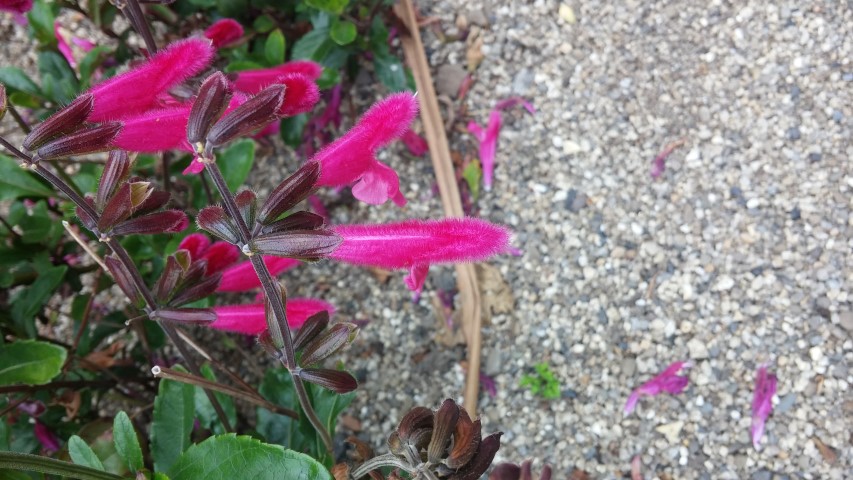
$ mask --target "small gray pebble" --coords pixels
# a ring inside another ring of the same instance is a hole
[[[818,152],[812,152],[808,154],[808,158],[810,162],[818,162],[822,160],[822,154]]]
[[[801,137],[801,133],[798,127],[792,127],[787,130],[786,134],[786,138],[789,140],[795,141],[800,139]]]
[[[778,414],[782,414],[788,411],[795,404],[796,400],[796,393],[789,393],[780,399],[780,403],[776,406],[775,411]]]

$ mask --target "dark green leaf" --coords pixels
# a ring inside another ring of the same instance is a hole
[[[142,453],[135,429],[130,419],[126,413],[122,411],[116,415],[114,420],[113,433],[115,448],[131,472],[135,472],[142,469],[144,466]]]
[[[191,4],[197,7],[204,8],[211,8],[215,6],[217,2],[215,1],[217,0],[188,0],[190,4]]]
[[[245,15],[248,10],[249,0],[216,0],[216,7],[220,14],[224,17],[238,18]]]
[[[31,210],[17,219],[16,224],[20,227],[22,241],[27,244],[40,244],[52,246],[61,234],[62,230],[61,224],[51,217],[45,200],[39,200]]]
[[[237,72],[245,70],[249,70],[265,68],[262,64],[249,60],[238,60],[230,63],[226,66],[225,71],[227,73]]]
[[[346,394],[338,394],[319,386],[311,384],[305,384],[307,389],[313,406],[318,417],[322,422],[327,431],[334,435],[338,417],[343,410],[351,403],[355,396],[355,392],[351,392]],[[315,440],[315,449],[314,453],[317,458],[329,467],[333,464],[334,458],[328,454],[319,435],[314,434]],[[302,427],[302,432],[306,431],[305,422]],[[309,425],[310,430],[313,434],[314,429]]]
[[[29,24],[32,28],[37,40],[43,45],[56,45],[57,41],[53,32],[55,17],[52,7],[52,4],[48,4],[45,0],[36,0],[33,4],[32,8],[27,15]]]
[[[79,90],[79,83],[75,74],[64,57],[57,53],[52,51],[47,51],[39,53],[38,64],[44,93],[51,99],[58,103],[65,105],[71,102],[76,96]]]
[[[267,442],[279,444],[293,450],[304,451],[309,445],[299,431],[299,422],[293,418],[275,413],[263,408],[257,408],[257,429]],[[298,408],[298,402],[290,374],[284,369],[268,369],[261,383],[259,390],[262,396],[271,402],[283,407],[293,409]]]
[[[229,189],[233,192],[243,185],[254,162],[255,152],[255,142],[249,139],[243,139],[233,143],[229,147],[217,154],[217,163],[220,167]]]
[[[306,4],[312,7],[332,13],[337,14],[341,14],[349,2],[349,0],[305,0]]]
[[[352,43],[355,39],[357,35],[356,27],[352,22],[346,21],[341,21],[334,23],[330,31],[330,38],[339,45],[346,45]]]
[[[21,91],[17,91],[13,92],[9,95],[9,100],[12,105],[19,107],[29,108],[34,109],[42,107],[42,101],[38,97]]]
[[[303,141],[303,131],[309,119],[308,115],[303,113],[295,116],[283,118],[280,124],[280,135],[286,144],[294,148],[299,147]]]
[[[104,471],[43,456],[10,452],[0,452],[0,474],[5,474],[4,467],[31,472],[35,472],[82,480],[121,480],[122,477]],[[18,477],[9,477],[0,475],[3,479],[15,479]],[[25,478],[33,478],[26,474]],[[42,475],[36,478],[43,478]]]
[[[267,37],[264,48],[264,55],[270,66],[278,66],[284,62],[285,48],[285,39],[281,29],[275,29]]]
[[[194,419],[194,386],[177,382],[171,380],[161,379],[158,394],[155,400],[151,433],[151,452],[154,459],[155,470],[162,472],[169,470],[191,443],[190,436]]]
[[[328,51],[334,44],[329,38],[329,32],[328,28],[315,28],[299,39],[293,46],[291,54],[292,59],[301,59],[322,60]]]
[[[255,19],[253,23],[253,29],[259,33],[267,33],[275,27],[275,21],[269,15],[263,14]]]
[[[85,441],[77,435],[73,435],[68,442],[68,449],[70,457],[75,464],[99,470],[104,471],[104,467],[101,461]]]
[[[407,89],[407,84],[405,70],[403,66],[399,60],[391,55],[384,55],[374,54],[374,65],[376,73],[381,83],[393,92],[399,92]]]
[[[194,389],[194,397],[196,413],[200,423],[203,427],[216,433],[224,433],[225,430],[215,410],[203,388],[196,386]],[[233,400],[230,396],[216,392],[214,394],[219,401],[231,425],[236,425],[236,410]],[[201,366],[202,376],[212,381],[217,381],[212,368],[208,363]]]
[[[169,471],[169,477],[173,480],[232,480],[236,479],[271,480],[331,480],[331,476],[325,467],[307,455],[284,449],[280,446],[265,444],[249,436],[238,436],[232,434],[211,437],[200,443],[192,446],[178,460]]]
[[[87,52],[79,64],[79,68],[81,84],[82,89],[88,88],[91,84],[92,79],[92,75],[96,68],[106,59],[110,49],[104,46],[98,46]]]
[[[340,83],[340,75],[336,69],[328,68],[324,68],[320,78],[317,80],[318,88],[321,90],[325,90],[331,88]]]
[[[20,167],[16,161],[9,157],[0,154],[0,200],[7,200],[22,197],[48,197],[53,193],[50,189],[40,182],[36,178],[32,173]]]
[[[67,270],[67,266],[56,266],[38,270],[38,278],[19,296],[13,301],[11,312],[13,320],[20,325],[33,325],[33,318],[41,309],[61,282]]]
[[[43,93],[36,83],[20,69],[15,67],[0,67],[0,83],[4,84],[10,92],[18,91],[27,93],[34,96],[41,97]]]
[[[67,354],[66,350],[60,346],[45,342],[30,340],[22,340],[0,346],[0,385],[18,384],[39,385],[47,383],[59,374],[65,362]]]

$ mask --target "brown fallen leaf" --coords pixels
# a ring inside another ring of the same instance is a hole
[[[480,287],[481,297],[483,301],[483,310],[484,320],[487,321],[495,314],[511,313],[514,309],[514,300],[512,291],[509,285],[504,279],[499,269],[491,265],[485,264],[478,264],[476,269]]]
[[[815,445],[823,458],[827,463],[831,465],[836,463],[838,459],[838,456],[835,449],[825,444],[819,437],[816,436],[812,438]]]
[[[467,68],[469,72],[474,72],[478,67],[485,57],[482,52],[483,38],[479,27],[473,26],[466,41],[467,46],[466,51]]]
[[[81,404],[81,392],[68,389],[66,389],[60,395],[56,397],[54,404],[65,407],[67,420],[70,421],[74,419],[79,411]]]
[[[121,341],[117,341],[109,345],[106,349],[93,352],[87,355],[83,359],[84,367],[91,370],[102,370],[110,368],[117,365],[131,365],[132,359],[115,359],[116,355],[123,349],[125,343]]]
[[[446,346],[451,347],[465,343],[464,333],[460,327],[459,311],[451,311],[450,313],[435,293],[431,297],[431,304],[436,324],[436,333],[435,338],[438,343]]]
[[[350,415],[341,415],[341,424],[346,428],[354,432],[360,432],[362,429],[362,424],[360,420]]]

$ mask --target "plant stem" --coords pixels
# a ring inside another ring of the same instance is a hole
[[[120,476],[100,470],[54,459],[52,458],[35,455],[13,452],[0,452],[0,468],[16,470],[36,472],[55,475],[83,480],[122,480]]]
[[[43,390],[50,390],[62,388],[82,389],[88,387],[101,387],[114,385],[117,382],[110,380],[67,380],[63,381],[56,381],[41,385],[16,385],[0,387],[0,394],[5,394],[17,392],[33,392]]]
[[[137,0],[126,0],[123,2],[117,2],[117,5],[131,24],[143,38],[150,55],[157,53],[157,47],[150,30],[147,20],[144,15],[142,9]]]
[[[330,434],[317,416],[311,404],[301,378],[295,372],[298,367],[296,362],[291,333],[287,320],[285,306],[277,284],[260,255],[250,255],[250,260],[260,281],[265,295],[272,307],[274,319],[267,318],[269,332],[275,346],[284,353],[283,357],[284,363],[291,375],[300,404],[304,413],[320,436],[328,451],[332,451],[333,446]],[[252,238],[249,228],[240,213],[233,195],[216,163],[210,163],[206,166],[221,197],[226,210],[236,224],[243,244],[248,245]]]
[[[31,130],[30,126],[28,124],[19,113],[15,107],[11,103],[7,103],[7,109],[21,129],[23,130],[25,134],[29,134]]]

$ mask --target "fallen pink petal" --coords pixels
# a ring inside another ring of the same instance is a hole
[[[95,97],[94,108],[88,120],[94,122],[114,120],[140,114],[160,106],[158,100],[161,95],[165,95],[170,88],[199,73],[209,65],[214,55],[214,49],[208,39],[190,39],[173,43],[142,63],[127,72],[100,83],[89,90]]]
[[[479,142],[479,158],[482,168],[484,189],[489,192],[492,188],[494,167],[498,138],[502,122],[500,111],[496,109],[490,113],[489,121],[485,130],[473,121],[468,124],[468,129],[475,137]]]
[[[481,261],[507,251],[509,244],[509,231],[503,227],[476,218],[450,219],[422,221],[414,220],[388,224],[342,225],[333,227],[334,232],[343,237],[343,243],[329,256],[336,260],[358,265],[373,266],[388,269],[411,269],[405,283],[411,289],[417,291],[422,287],[430,265]]]
[[[663,150],[653,159],[650,171],[650,175],[655,179],[659,178],[664,173],[666,166],[666,160],[676,148],[684,144],[684,140],[680,140],[667,144]]]
[[[531,115],[535,115],[536,110],[532,103],[520,97],[512,97],[496,103],[495,109],[500,110],[506,110],[514,107],[518,105],[522,105]]]
[[[218,49],[231,46],[240,40],[244,34],[244,30],[241,24],[236,20],[229,18],[223,18],[214,23],[204,31],[204,36],[212,41],[214,48]]]
[[[212,308],[218,317],[210,326],[215,329],[253,335],[258,335],[267,329],[265,307],[263,303],[256,304],[217,306]],[[300,328],[309,317],[321,311],[328,311],[331,316],[335,310],[332,305],[319,299],[303,298],[289,298],[286,304],[286,310],[288,325],[292,328]]]
[[[753,445],[757,451],[760,447],[760,443],[765,431],[766,421],[772,412],[773,408],[772,399],[776,392],[777,388],[777,377],[773,374],[768,372],[766,365],[761,365],[756,372],[755,387],[752,405],[752,418],[750,434]]]
[[[353,184],[353,195],[360,200],[373,205],[381,204],[390,199],[399,205],[405,205],[405,199],[399,189],[399,179],[395,171],[375,158],[377,150],[398,138],[408,129],[418,110],[416,98],[411,93],[400,93],[391,96],[373,105],[345,135],[324,148],[312,158],[321,163],[322,171],[318,186],[343,186]]]
[[[688,369],[691,365],[686,362],[679,361],[673,363],[665,370],[655,377],[634,390],[626,403],[623,414],[628,415],[633,412],[641,396],[655,396],[665,392],[671,394],[680,394],[687,386],[690,380],[686,375],[680,376],[677,374],[683,369]]]
[[[298,74],[305,76],[312,80],[318,79],[322,73],[322,67],[318,64],[314,62],[302,60],[298,60],[285,63],[276,67],[263,69],[247,70],[237,72],[234,82],[235,89],[251,94],[256,94],[268,86],[279,82],[280,78],[287,75]]]

